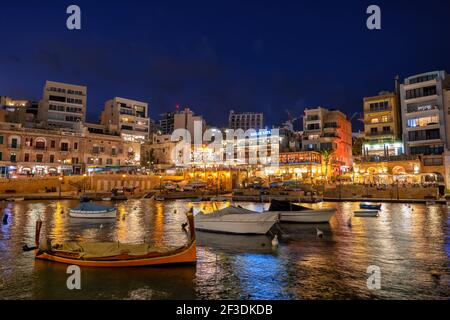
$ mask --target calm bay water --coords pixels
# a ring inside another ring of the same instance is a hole
[[[121,219],[111,222],[103,222],[72,219],[68,217],[68,209],[77,205],[77,201],[30,201],[0,204],[2,211],[10,214],[9,223],[0,227],[0,299],[353,299],[450,299],[450,293],[450,221],[447,207],[399,204],[383,204],[379,218],[353,218],[352,228],[347,225],[348,219],[359,203],[321,203],[313,207],[337,207],[337,213],[329,225],[318,226],[325,234],[323,240],[316,237],[316,225],[282,224],[283,233],[278,249],[272,249],[268,236],[239,236],[203,233],[198,233],[198,261],[196,266],[182,266],[157,268],[104,269],[82,268],[82,289],[70,291],[66,286],[66,265],[34,260],[33,252],[22,252],[22,245],[34,243],[35,222],[39,214],[44,222],[42,233],[56,240],[104,240],[139,243],[143,241],[157,245],[181,245],[188,241],[180,225],[186,221],[185,214],[192,204],[196,210],[213,210],[210,202],[195,203],[176,201],[160,203],[149,200],[131,200],[117,205]],[[368,265],[375,265],[381,267],[381,290],[369,290],[366,285]],[[245,207],[261,211],[265,205],[253,203],[239,203]]]

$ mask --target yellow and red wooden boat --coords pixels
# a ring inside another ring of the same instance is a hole
[[[46,248],[40,247],[40,233],[42,225],[42,221],[38,220],[36,223],[36,228],[35,243],[36,247],[35,252],[35,258],[68,264],[89,267],[129,267],[152,266],[169,264],[192,263],[196,263],[196,240],[193,215],[191,211],[187,215],[189,227],[189,242],[183,246],[169,251],[163,252],[156,250],[139,254],[128,252],[133,249],[133,244],[126,244],[121,246],[128,248],[122,252],[110,256],[106,255],[96,256],[92,254],[86,255],[86,253],[81,251],[67,251],[55,249],[54,247]],[[104,243],[99,244],[114,246],[117,243]],[[95,246],[95,243],[84,243],[84,245],[88,245]],[[76,244],[83,248],[83,243],[76,243]],[[122,247],[117,247],[119,252]],[[141,249],[142,245],[137,245]]]

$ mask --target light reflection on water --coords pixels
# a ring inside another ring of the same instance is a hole
[[[346,224],[353,211],[359,208],[359,203],[323,203],[310,205],[315,208],[336,207],[338,212],[328,225],[317,226],[326,234],[322,240],[316,237],[316,225],[282,224],[283,235],[278,248],[274,250],[267,236],[236,236],[198,232],[198,262],[196,266],[184,266],[157,268],[107,269],[82,268],[82,291],[69,291],[66,287],[66,265],[34,260],[32,252],[22,252],[22,245],[34,243],[35,222],[39,215],[44,222],[42,233],[58,241],[73,239],[114,241],[177,246],[186,243],[187,239],[180,226],[186,221],[184,213],[193,205],[195,214],[200,210],[210,212],[216,208],[209,202],[188,203],[183,201],[155,202],[145,199],[117,203],[118,219],[110,222],[74,219],[68,218],[68,209],[77,205],[76,201],[61,201],[1,203],[2,212],[10,214],[9,223],[0,227],[0,298],[39,299],[268,299],[346,299],[350,298],[405,299],[446,299],[450,298],[449,243],[449,217],[446,207],[402,204],[383,204],[379,218],[353,218],[351,228]],[[382,271],[382,290],[370,291],[366,286],[368,265],[378,265]],[[266,210],[269,204],[251,203],[238,203],[244,207],[258,211]],[[219,209],[230,203],[220,202]]]

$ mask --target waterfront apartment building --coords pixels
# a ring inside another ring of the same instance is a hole
[[[109,127],[114,126],[123,139],[127,141],[145,141],[149,136],[149,128],[148,105],[147,103],[134,100],[117,97],[116,97],[106,102],[101,115],[101,124]]]
[[[112,167],[121,168],[137,165],[139,161],[140,145],[125,141],[118,135],[91,133],[85,128],[80,132],[61,129],[49,129],[27,128],[20,124],[6,123],[0,123],[0,170],[1,176],[12,177],[18,175],[34,175],[79,174],[100,168]]]
[[[206,123],[202,116],[198,115],[195,115],[193,111],[186,107],[183,111],[177,111],[174,115],[174,130],[181,129],[186,129],[190,134],[192,144],[194,141],[194,126],[201,124],[202,131],[200,133],[203,135],[203,132],[206,130]],[[200,138],[202,139],[202,135]]]
[[[450,87],[450,78],[445,71],[435,71],[407,77],[401,87],[401,104],[403,131],[403,139],[406,153],[413,155],[442,155],[445,150],[449,148],[448,129],[445,128],[450,124],[445,122],[448,117],[448,111],[444,109],[444,95],[445,89]]]
[[[263,113],[246,112],[242,113],[237,113],[231,110],[229,114],[229,128],[234,130],[241,129],[245,131],[252,129],[258,130],[264,128],[264,118]]]
[[[85,120],[87,101],[87,87],[83,86],[50,81],[46,81],[43,92],[43,99],[40,101],[38,115],[38,119],[40,122],[40,126],[46,128],[53,128],[80,129]]]
[[[175,112],[167,112],[161,115],[161,119],[159,121],[159,128],[161,132],[161,134],[165,135],[172,134],[172,133],[174,130],[174,120]]]
[[[362,148],[362,154],[365,156],[395,156],[403,154],[402,131],[399,98],[396,93],[386,92],[381,92],[378,96],[364,97],[364,134],[365,138]]]
[[[332,150],[333,154],[331,158],[332,173],[336,175],[343,171],[347,171],[352,164],[352,127],[351,123],[347,118],[345,114],[336,110],[330,110],[320,107],[311,109],[306,108],[304,112],[303,121],[303,130],[302,151],[313,151]]]

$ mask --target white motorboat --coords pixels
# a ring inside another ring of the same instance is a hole
[[[239,234],[266,234],[279,220],[279,214],[274,212],[267,212],[261,213],[234,206],[230,206],[223,209],[215,211],[209,214],[206,214],[201,211],[195,216],[195,228],[204,231]]]
[[[358,211],[354,211],[354,216],[357,217],[377,217],[379,214],[378,210],[356,210]]]
[[[91,203],[83,202],[77,207],[69,210],[69,216],[73,218],[84,218],[103,219],[107,219],[116,218],[116,214],[117,212],[116,208],[112,207],[98,205]]]
[[[7,198],[6,201],[13,202],[24,201],[24,197],[14,197],[10,198]]]
[[[111,197],[105,197],[100,200],[104,201],[111,201]]]
[[[277,212],[280,216],[280,222],[301,223],[329,223],[330,219],[334,216],[336,212],[336,208],[331,208],[313,209],[290,203],[289,201],[282,201],[272,200],[269,212]]]

